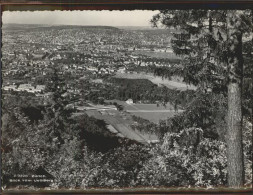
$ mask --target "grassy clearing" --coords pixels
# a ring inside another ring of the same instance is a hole
[[[124,109],[129,110],[133,110],[133,107],[137,109],[138,110],[145,110],[149,111],[160,110],[173,110],[173,106],[169,103],[168,102],[165,106],[161,105],[157,106],[157,104],[135,104],[126,106],[126,108]]]
[[[130,114],[143,118],[144,119],[150,120],[148,121],[158,124],[160,120],[164,120],[168,118],[172,117],[177,113],[175,112],[155,112],[155,113],[151,111],[152,112],[134,112]]]
[[[134,54],[138,54],[145,55],[151,57],[158,58],[169,59],[173,60],[177,59],[175,60],[181,59],[173,53],[163,52],[147,51],[140,50],[136,50],[135,52],[134,50]]]
[[[161,105],[157,106],[157,104],[127,104],[126,102],[117,100],[108,100],[108,102],[117,102],[118,104],[123,106],[125,111],[132,115],[134,115],[150,121],[154,123],[159,123],[160,120],[164,120],[168,118],[173,117],[173,116],[178,113],[174,111],[174,106],[169,103],[167,103],[165,107]]]

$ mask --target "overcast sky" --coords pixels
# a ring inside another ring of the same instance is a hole
[[[11,12],[7,11],[3,12],[2,22],[5,23],[32,24],[55,24],[78,25],[95,25],[118,26],[150,26],[149,22],[153,15],[159,12],[157,11],[151,11],[135,10],[133,11],[41,11],[29,12],[31,11],[21,12],[17,11],[15,12]]]

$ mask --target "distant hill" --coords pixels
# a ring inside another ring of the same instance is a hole
[[[49,27],[52,25],[38,24],[23,24],[7,23],[3,23],[2,28],[4,30],[21,30],[34,28],[45,27]]]
[[[88,29],[86,30],[91,29],[97,30],[95,29],[113,30],[120,30],[119,28],[108,26],[90,26],[72,25],[55,25],[37,24],[18,24],[11,23],[7,24],[3,24],[2,27],[3,30],[19,30],[36,29],[42,29],[40,28],[48,29],[46,28],[55,29],[59,29],[57,30],[66,29]]]
[[[116,26],[117,28],[125,30],[158,30],[156,28],[152,28],[151,26]]]
[[[119,26],[115,27],[109,26],[100,26],[86,25],[88,26],[80,25],[57,25],[37,24],[22,24],[8,23],[2,25],[2,30],[5,31],[20,31],[35,30],[35,31],[39,30],[44,31],[42,30],[56,29],[54,30],[73,29],[81,29],[91,31],[101,30],[118,32],[121,31],[138,31],[152,35],[167,34],[173,33],[177,30],[169,29],[163,29],[153,28],[150,26]]]
[[[99,29],[114,30],[119,30],[118,28],[110,26],[97,26],[89,25],[85,26],[79,25],[53,25],[55,26],[51,26],[51,28],[60,29],[70,29],[68,28],[72,29],[75,28],[90,29]]]
[[[145,33],[146,32],[150,34],[150,35],[161,34],[175,33],[177,31],[174,29],[170,29],[158,28],[154,28],[150,26],[118,26],[116,27],[123,30],[132,31],[140,31]]]

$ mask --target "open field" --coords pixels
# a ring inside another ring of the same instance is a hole
[[[144,119],[146,119],[154,123],[157,123],[158,124],[160,120],[164,120],[168,118],[173,117],[176,113],[174,111],[168,112],[155,112],[151,111],[147,112],[130,112],[128,111],[130,114],[140,117]]]
[[[163,105],[157,106],[157,104],[127,104],[126,102],[117,100],[109,100],[106,102],[115,102],[123,106],[125,111],[132,115],[134,115],[150,121],[154,123],[159,123],[160,120],[164,120],[168,118],[173,117],[177,112],[175,112],[174,107],[169,103],[166,104],[166,106],[161,106]],[[184,110],[178,110],[178,112],[181,112]]]
[[[124,110],[123,112],[117,111],[119,110],[109,109],[99,109],[98,106],[94,105],[96,109],[85,109],[84,112],[90,116],[94,117],[98,119],[103,120],[107,123],[107,127],[109,131],[120,137],[124,137],[142,143],[148,143],[159,140],[158,139],[157,135],[145,132],[140,132],[132,128],[131,125],[135,123],[132,118],[133,115],[149,120],[151,122],[158,124],[160,120],[164,120],[177,114],[174,110],[172,105],[168,102],[165,106],[154,104],[128,104],[124,101],[114,100],[106,100],[107,103],[111,102],[111,103],[115,102],[118,104],[123,106]],[[181,112],[184,110],[180,110],[177,112]]]
[[[131,124],[133,124],[133,121],[130,115],[125,114],[118,111],[112,110],[101,111],[95,110],[87,110],[86,113],[90,116],[92,116],[98,119],[103,120],[108,124],[108,130],[120,137],[124,137],[142,143],[148,143],[152,140],[157,140],[156,136],[151,137],[145,136],[145,137],[139,132],[137,132],[130,127]],[[151,140],[148,139],[153,139]]]
[[[156,123],[158,124],[160,120],[164,120],[168,118],[173,117],[178,112],[175,112],[173,106],[167,102],[166,107],[162,106],[157,107],[157,105],[155,104],[134,104],[125,106],[125,110],[129,113],[136,116],[146,119],[154,123]],[[179,110],[179,112],[182,112],[182,110]]]
[[[177,59],[176,60],[180,59],[180,57],[176,56],[174,53],[154,51],[148,51],[140,50],[136,50],[132,53],[137,54],[145,55],[147,56],[157,58],[164,58],[173,60]]]
[[[165,106],[161,105],[157,106],[157,104],[130,104],[130,105],[128,104],[125,106],[126,110],[137,110],[152,111],[156,110],[157,111],[168,111],[166,110],[172,111],[174,110],[173,106],[169,103],[168,102]]]
[[[192,85],[188,85],[185,83],[178,81],[174,81],[166,79],[163,79],[162,77],[151,75],[153,74],[139,73],[120,73],[118,71],[114,77],[118,78],[135,79],[147,79],[151,81],[153,83],[159,85],[163,85],[171,89],[176,89],[181,90],[183,91],[188,89],[191,90],[196,90],[196,87]]]

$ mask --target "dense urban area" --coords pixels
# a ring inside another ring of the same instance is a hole
[[[175,29],[162,29],[97,26],[88,26],[4,24],[2,34],[2,137],[4,186],[7,188],[28,185],[30,189],[40,187],[81,189],[96,187],[141,187],[145,186],[188,187],[195,186],[200,187],[227,186],[225,130],[226,112],[226,95],[214,92],[224,90],[217,83],[204,88],[197,83],[193,85],[177,73],[183,70],[180,56],[173,53],[172,43],[178,33]],[[247,107],[252,100],[245,96],[244,136],[246,185],[250,185],[252,180],[251,171],[251,132],[252,124],[248,118],[249,114]],[[29,175],[40,176],[45,179],[37,183]]]
[[[57,82],[52,79],[52,75],[56,76],[64,82],[63,90],[67,108],[73,109],[73,118],[86,114],[97,119],[106,121],[108,130],[120,137],[138,141],[143,143],[158,142],[157,132],[152,135],[138,132],[138,128],[142,128],[137,120],[140,118],[153,125],[158,124],[161,119],[165,120],[169,116],[173,116],[176,111],[182,111],[179,105],[173,106],[168,103],[169,93],[176,89],[186,90],[195,88],[185,84],[178,78],[173,81],[165,80],[158,76],[152,76],[152,71],[158,67],[170,66],[178,66],[178,58],[173,54],[169,44],[171,36],[167,36],[168,32],[164,30],[125,30],[113,27],[76,27],[74,28],[66,26],[47,27],[36,27],[27,25],[27,30],[19,30],[19,36],[12,35],[13,30],[11,25],[4,33],[3,48],[3,66],[2,73],[4,78],[3,83],[4,95],[11,96],[16,96],[13,94],[25,94],[30,97],[39,106],[45,106],[49,104],[52,95],[52,82]],[[20,48],[16,46],[20,44]]]

